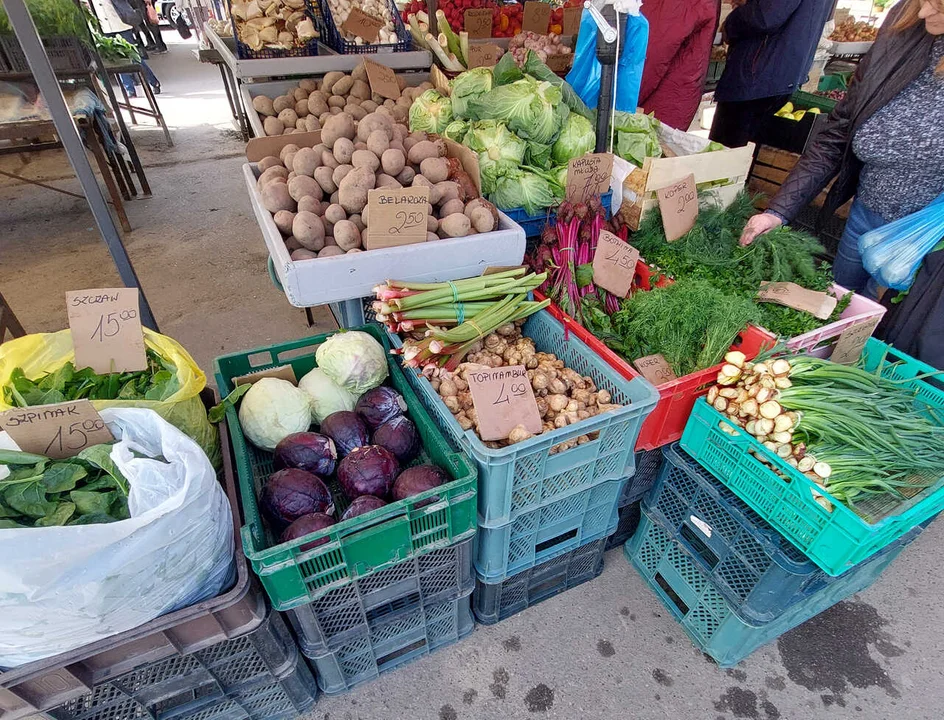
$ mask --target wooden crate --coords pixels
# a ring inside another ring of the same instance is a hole
[[[748,178],[747,187],[752,194],[762,193],[755,200],[755,206],[761,209],[766,209],[769,200],[778,190],[799,160],[801,155],[764,145],[759,148]],[[818,208],[822,208],[829,191],[833,187],[831,183],[812,201],[811,206]],[[836,210],[836,216],[844,220],[847,219],[851,200]]]
[[[624,200],[620,210],[620,218],[633,230],[638,230],[642,219],[647,213],[658,206],[656,191],[690,174],[694,175],[696,184],[721,181],[726,183],[709,189],[718,204],[727,207],[744,187],[750,171],[755,148],[753,143],[744,147],[672,157],[647,158],[642,168],[634,169],[625,179],[623,185]]]

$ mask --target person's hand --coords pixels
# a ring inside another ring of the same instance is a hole
[[[746,246],[751,244],[758,236],[783,225],[781,218],[771,213],[765,212],[754,216],[748,221],[740,238],[739,242],[741,246]]]

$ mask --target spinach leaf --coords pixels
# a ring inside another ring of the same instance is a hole
[[[40,482],[32,482],[14,485],[6,489],[3,496],[4,502],[10,507],[29,517],[36,518],[41,518],[52,512],[57,505],[47,500],[44,488]]]
[[[99,468],[112,477],[120,491],[127,497],[129,490],[128,483],[111,459],[110,455],[111,445],[98,445],[88,447],[81,451],[77,457],[90,463],[95,467]]]
[[[112,523],[116,521],[116,519],[104,513],[95,513],[93,514],[81,515],[67,523],[69,526]]]
[[[118,494],[116,491],[106,492],[92,492],[76,490],[69,493],[69,497],[75,506],[75,510],[81,515],[102,514],[108,515],[111,506]]]
[[[41,480],[45,488],[47,493],[57,493],[72,490],[75,488],[78,481],[86,477],[88,473],[83,467],[77,464],[63,462],[54,464],[49,467],[42,476]]]
[[[64,526],[74,514],[76,507],[72,502],[61,502],[53,512],[38,520],[34,526],[39,527]]]
[[[0,529],[10,529],[27,528],[30,526],[20,524],[14,521],[7,519],[0,519]]]
[[[226,409],[229,407],[235,407],[240,398],[253,386],[249,383],[237,387],[230,393],[218,404],[211,408],[208,412],[208,420],[212,423],[219,423],[225,416]]]

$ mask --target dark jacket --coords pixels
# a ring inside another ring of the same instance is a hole
[[[805,81],[819,40],[833,6],[833,0],[747,0],[746,4],[733,10],[725,21],[724,32],[729,48],[725,69],[715,92],[715,99],[720,102],[745,101],[791,94]]]
[[[890,301],[897,294],[889,291],[882,300],[888,311],[874,334],[903,352],[944,371],[944,251],[937,251],[927,255],[908,294],[898,304]]]
[[[899,92],[922,73],[930,64],[934,38],[925,29],[923,23],[901,33],[892,32],[891,28],[907,3],[901,3],[891,10],[874,45],[860,63],[846,96],[830,114],[824,128],[809,144],[797,164],[767,207],[790,221],[803,209],[836,177],[835,182],[828,195],[820,217],[829,219],[838,208],[855,195],[862,166],[852,149],[852,141],[855,133],[867,119],[893,99]]]
[[[648,0],[642,4],[642,13],[649,22],[649,39],[638,104],[648,113],[653,112],[657,119],[672,127],[687,131],[696,113],[701,100],[720,9],[720,0]]]

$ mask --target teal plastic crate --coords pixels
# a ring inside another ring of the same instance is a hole
[[[538,351],[553,353],[569,367],[584,376],[590,376],[598,388],[610,390],[613,402],[623,407],[500,449],[489,449],[472,430],[463,431],[427,379],[406,367],[405,374],[442,432],[473,457],[479,469],[478,524],[482,528],[503,526],[523,515],[608,480],[623,479],[635,473],[635,444],[642,424],[660,398],[656,389],[641,376],[628,381],[577,337],[566,332],[564,326],[544,310],[529,317],[523,327],[523,334],[533,340]],[[595,439],[559,453],[551,454],[553,447],[569,439],[592,434]],[[392,344],[400,346],[399,338],[392,336]]]
[[[901,501],[888,494],[858,503],[858,514],[824,492],[834,506],[830,512],[814,500],[813,491],[821,491],[812,482],[700,399],[696,403],[680,443],[682,448],[828,574],[837,576],[866,559],[944,509],[944,477],[906,501]],[[916,390],[918,407],[935,409],[938,419],[944,406],[944,385],[938,377],[913,378],[938,371],[870,337],[863,352],[865,367],[872,372],[878,369],[887,377],[905,382],[903,386]],[[758,458],[763,456],[773,467],[767,465]]]
[[[495,583],[598,539],[604,538],[616,531],[619,519],[618,499],[627,480],[623,479],[604,482],[518,516],[513,522],[497,527],[479,527],[475,542],[474,565],[479,579],[484,582]]]
[[[920,534],[921,528],[916,528],[884,551],[806,598],[770,622],[758,623],[741,617],[712,583],[704,569],[671,532],[644,511],[637,532],[623,547],[626,557],[689,636],[698,649],[712,657],[722,668],[738,664],[757,649],[841,601],[870,586],[910,542]]]

